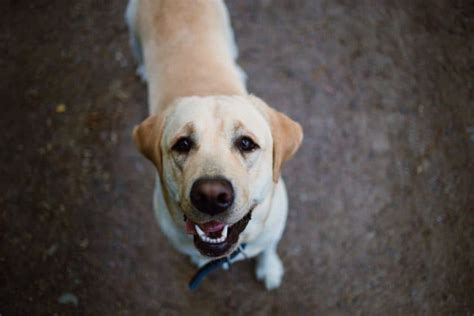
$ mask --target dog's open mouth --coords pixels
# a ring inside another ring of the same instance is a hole
[[[221,222],[215,220],[204,223],[198,224],[185,217],[186,223],[186,233],[194,235],[194,245],[203,255],[211,257],[220,257],[228,254],[228,253],[237,242],[240,234],[246,227],[251,217],[251,211],[239,221],[232,225],[227,225]]]

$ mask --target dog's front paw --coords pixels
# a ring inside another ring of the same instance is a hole
[[[263,282],[268,290],[271,290],[279,287],[281,283],[284,272],[283,266],[281,261],[277,254],[273,251],[269,252],[265,252],[259,255],[257,259],[256,268],[256,275],[257,279]]]

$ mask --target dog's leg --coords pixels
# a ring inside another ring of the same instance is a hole
[[[148,80],[147,79],[146,74],[143,57],[142,47],[139,38],[135,29],[135,24],[134,22],[136,14],[137,4],[137,0],[130,0],[127,6],[125,15],[125,19],[129,29],[130,43],[132,50],[133,55],[138,64],[136,72],[139,77],[144,81]]]
[[[279,287],[281,283],[284,272],[284,269],[281,261],[276,251],[277,242],[259,254],[256,260],[256,275],[257,279],[263,282],[268,290],[274,289]]]
[[[284,272],[284,269],[281,261],[276,251],[277,246],[285,228],[288,209],[288,202],[287,195],[284,183],[282,179],[280,179],[275,190],[273,197],[271,214],[267,221],[266,225],[272,228],[268,231],[270,232],[269,240],[264,242],[263,251],[258,256],[256,262],[256,277],[263,282],[268,290],[276,288],[280,286]]]

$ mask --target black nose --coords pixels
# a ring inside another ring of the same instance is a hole
[[[211,215],[215,215],[225,211],[233,204],[234,196],[234,192],[231,184],[229,181],[222,178],[202,178],[195,181],[191,189],[190,196],[192,204],[201,212]]]

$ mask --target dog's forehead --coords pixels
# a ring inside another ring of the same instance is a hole
[[[197,133],[205,131],[212,132],[226,132],[240,130],[248,130],[260,138],[265,139],[271,135],[269,126],[265,118],[251,102],[246,97],[216,96],[211,97],[188,97],[180,99],[176,102],[174,109],[168,119],[167,133],[176,133],[183,129],[191,127]]]

